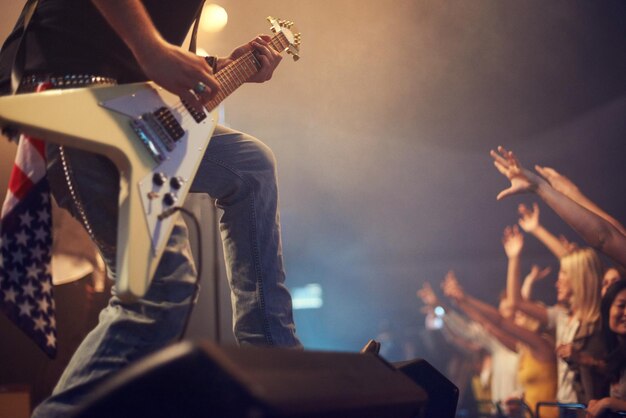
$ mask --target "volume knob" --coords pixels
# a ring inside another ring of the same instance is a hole
[[[167,176],[162,172],[158,172],[154,173],[152,178],[153,184],[155,184],[157,186],[163,186],[167,180]]]
[[[171,206],[175,204],[177,200],[176,196],[174,194],[170,193],[166,193],[163,197],[163,203],[168,206]]]
[[[170,184],[171,188],[175,190],[179,190],[183,185],[184,181],[182,177],[178,176],[174,177],[173,176],[170,180]]]

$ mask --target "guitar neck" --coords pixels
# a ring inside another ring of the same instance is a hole
[[[251,51],[246,53],[215,74],[216,79],[218,80],[221,86],[220,92],[209,102],[205,106],[207,110],[211,111],[216,107],[239,87],[246,82],[260,70],[261,64],[255,51]],[[281,32],[272,37],[269,46],[281,54],[286,49],[289,43],[284,34]]]

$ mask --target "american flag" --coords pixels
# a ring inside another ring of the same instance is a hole
[[[46,175],[45,145],[42,141],[22,135],[19,141],[15,163],[12,170],[7,193],[0,218],[0,309],[50,357],[55,358],[57,349],[55,308],[51,272],[52,223],[51,216],[50,191]],[[39,90],[46,89],[42,85]]]

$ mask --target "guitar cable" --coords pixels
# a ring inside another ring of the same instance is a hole
[[[198,254],[196,266],[196,279],[194,285],[194,290],[188,312],[187,312],[183,327],[177,341],[182,341],[187,331],[192,313],[198,298],[200,281],[202,276],[202,258],[203,253],[202,238],[202,233],[200,223],[195,214],[189,210],[181,206],[177,206],[169,208],[158,216],[159,220],[164,219],[174,214],[175,212],[180,211],[185,216],[193,221],[197,236],[197,254]]]

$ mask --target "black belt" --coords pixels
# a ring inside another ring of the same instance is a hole
[[[108,77],[86,74],[69,74],[65,75],[29,75],[22,78],[18,92],[21,93],[28,93],[35,92],[41,83],[49,84],[48,89],[74,88],[85,87],[96,85],[114,85],[118,83],[115,79]]]

